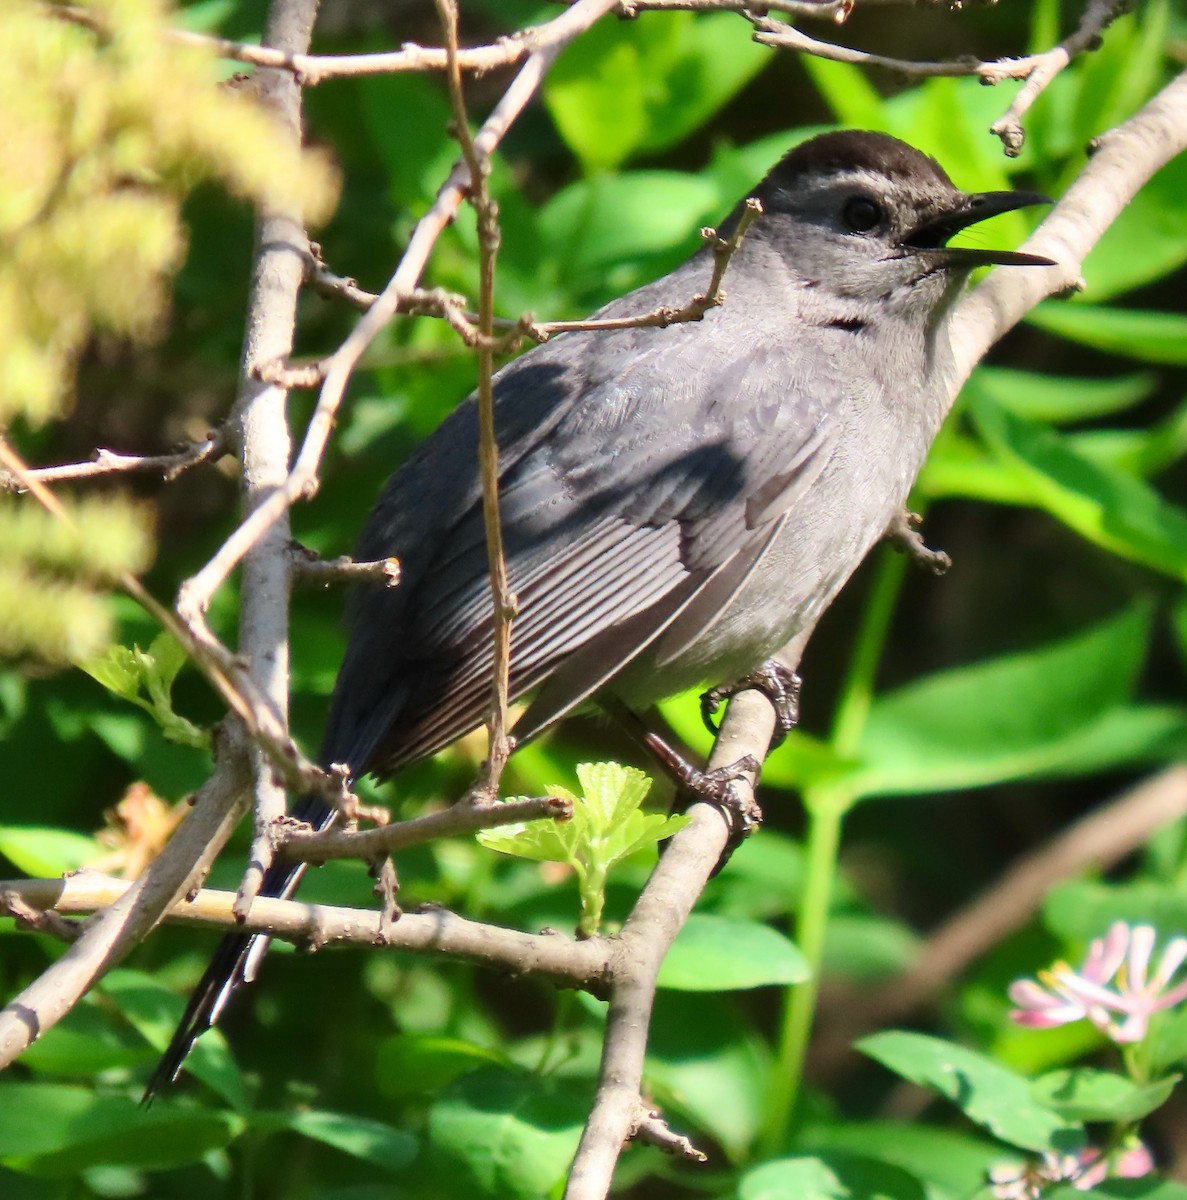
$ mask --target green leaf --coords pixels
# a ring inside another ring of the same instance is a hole
[[[93,838],[66,830],[29,826],[0,826],[0,854],[12,862],[17,869],[31,877],[50,878],[75,870],[107,853],[105,848]]]
[[[974,389],[969,394],[969,411],[981,436],[999,457],[1020,469],[1033,487],[1033,502],[1082,536],[1110,552],[1153,568],[1181,580],[1187,580],[1187,512],[1163,499],[1150,485],[1126,473],[1093,461],[1078,452],[1068,440],[1050,429],[1022,420]]]
[[[211,735],[174,711],[171,699],[171,689],[178,673],[187,660],[184,650],[171,634],[161,633],[153,641],[148,651],[116,645],[110,647],[101,657],[80,663],[81,668],[114,694],[150,713],[168,740],[195,748],[209,749]]]
[[[862,1039],[856,1048],[908,1080],[936,1090],[958,1105],[968,1118],[1011,1145],[1035,1151],[1066,1150],[1083,1144],[1083,1128],[1032,1098],[1029,1081],[979,1053],[934,1037],[894,1030]]]
[[[1164,1104],[1169,1097],[1180,1077],[1172,1076],[1147,1085],[1140,1085],[1122,1075],[1089,1068],[1054,1070],[1039,1077],[1032,1085],[1031,1094],[1042,1105],[1073,1121],[1130,1123],[1138,1121]]]
[[[400,1173],[412,1163],[420,1150],[417,1139],[405,1131],[357,1115],[317,1110],[305,1110],[282,1114],[284,1127],[391,1173]]]
[[[678,143],[726,103],[754,74],[770,61],[767,51],[750,40],[743,25],[731,14],[666,13],[656,19],[647,13],[632,22],[601,21],[565,50],[549,74],[543,99],[564,140],[582,160],[588,173],[611,169],[640,153],[661,150]]]
[[[853,65],[804,54],[802,64],[840,125],[887,132],[882,99],[861,69]]]
[[[577,873],[582,903],[581,933],[596,933],[601,921],[607,873],[621,860],[666,838],[687,824],[687,817],[644,813],[639,808],[651,785],[651,779],[639,770],[614,763],[578,764],[577,775],[584,792],[580,797],[555,784],[547,791],[570,801],[573,815],[568,821],[520,823],[483,830],[476,835],[480,843],[499,852],[540,861],[556,861],[571,865]]]
[[[875,699],[858,751],[864,765],[848,783],[860,795],[893,795],[974,787],[1015,778],[1078,773],[1085,769],[1083,754],[1097,749],[1120,759],[1136,748],[1115,734],[1116,711],[1128,700],[1144,658],[1150,617],[1140,606],[1077,635],[1033,650],[935,674]]]
[[[399,1034],[388,1038],[379,1044],[375,1054],[375,1076],[380,1092],[388,1097],[401,1100],[415,1096],[436,1095],[456,1078],[481,1066],[508,1066],[506,1059],[491,1050],[461,1039],[434,1035]]]
[[[759,1130],[771,1066],[766,1048],[737,1003],[731,997],[660,990],[656,995],[649,1039],[645,1077],[646,1090],[664,1107],[675,1127],[690,1125],[711,1135],[734,1161],[744,1159]]]
[[[603,293],[625,284],[627,289],[643,282],[655,265],[673,266],[696,246],[697,229],[723,216],[717,185],[710,179],[672,171],[636,171],[581,181],[561,190],[539,210],[538,234],[574,291],[584,282],[596,282]]]
[[[838,1151],[861,1155],[902,1169],[927,1185],[929,1197],[938,1200],[949,1197],[960,1200],[973,1196],[984,1183],[990,1166],[1002,1158],[1001,1145],[986,1138],[975,1138],[969,1134],[915,1123],[846,1121],[808,1128],[798,1141],[806,1151],[829,1157]]]
[[[1059,885],[1049,893],[1043,908],[1043,923],[1052,933],[1070,944],[1086,945],[1095,938],[1103,936],[1114,921],[1124,921],[1130,924],[1151,924],[1165,936],[1187,929],[1187,894],[1176,884],[1137,880],[1118,885],[1096,881],[1078,880]]]
[[[590,1097],[567,1080],[542,1078],[497,1068],[485,1068],[459,1079],[430,1110],[429,1125],[433,1150],[444,1159],[457,1182],[457,1195],[476,1195],[501,1200],[540,1200],[560,1181],[575,1155]]]
[[[906,925],[894,919],[863,913],[836,913],[829,916],[825,945],[823,973],[855,981],[875,981],[893,977],[912,965],[918,953],[919,939]]]
[[[1125,411],[1148,397],[1157,385],[1157,377],[1150,372],[1107,378],[1085,377],[1060,377],[1007,368],[979,366],[970,382],[975,389],[1018,416],[1033,421],[1044,421],[1058,424],[1086,421]]]
[[[242,1122],[235,1116],[180,1104],[158,1106],[147,1110],[128,1096],[98,1092],[94,1088],[40,1083],[0,1083],[0,1162],[13,1169],[63,1178],[101,1166],[132,1166],[148,1170],[186,1166],[229,1144],[242,1128]]]
[[[742,1177],[738,1189],[739,1200],[822,1200],[924,1200],[926,1193],[920,1181],[901,1168],[869,1158],[838,1153],[816,1156],[800,1156],[774,1160],[747,1171]]]
[[[671,948],[660,970],[658,984],[662,988],[685,991],[724,991],[800,983],[810,977],[810,968],[798,948],[786,937],[773,928],[758,922],[694,913],[689,918]]]
[[[1101,1200],[1187,1200],[1187,1186],[1181,1183],[1152,1176],[1134,1179],[1109,1179],[1095,1185],[1088,1194]],[[1072,1186],[1061,1186],[1044,1192],[1044,1200],[1082,1200],[1086,1193]]]
[[[1168,417],[1142,428],[1118,428],[1082,430],[1068,436],[1069,443],[1083,456],[1101,464],[1119,469],[1133,475],[1148,477],[1158,474],[1187,455],[1187,401],[1175,408]]]
[[[1157,364],[1187,365],[1187,316],[1177,313],[1147,310],[1118,309],[1095,305],[1058,302],[1044,302],[1031,311],[1026,319],[1038,327],[1071,341],[1109,353]]]
[[[127,1020],[158,1054],[163,1053],[184,1012],[185,1001],[152,976],[129,968],[120,968],[107,974],[98,987],[111,1000]],[[186,1060],[185,1069],[237,1109],[247,1108],[247,1100],[244,1082],[221,1032],[216,1028],[208,1031],[197,1041]]]

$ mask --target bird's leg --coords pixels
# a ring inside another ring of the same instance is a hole
[[[716,735],[717,727],[713,719],[723,702],[742,691],[751,689],[761,691],[773,706],[776,716],[776,725],[770,748],[778,746],[798,721],[800,695],[802,684],[800,677],[777,660],[769,659],[753,670],[730,684],[712,688],[701,695],[701,716],[708,730]]]
[[[752,755],[745,755],[734,763],[709,771],[698,769],[659,734],[650,729],[636,713],[613,696],[599,697],[599,704],[626,732],[655,759],[680,790],[693,799],[713,804],[722,810],[730,826],[730,843],[722,859],[723,864],[733,850],[762,820],[761,810],[752,796],[744,798],[735,785],[737,781],[751,774],[757,786],[762,764]]]

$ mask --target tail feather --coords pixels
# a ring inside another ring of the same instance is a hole
[[[176,1080],[187,1056],[198,1037],[215,1024],[235,990],[242,984],[253,981],[259,963],[271,940],[267,935],[230,933],[221,939],[207,968],[191,995],[183,1016],[170,1042],[149,1079],[141,1102],[147,1105],[165,1088]],[[294,892],[306,868],[306,863],[275,863],[264,875],[259,894],[266,897],[287,898]],[[317,797],[305,796],[294,808],[291,816],[309,823],[319,830],[329,827],[336,814]]]

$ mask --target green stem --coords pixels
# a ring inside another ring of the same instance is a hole
[[[818,995],[820,966],[837,859],[842,819],[852,799],[843,791],[824,788],[805,790],[804,801],[811,814],[807,842],[807,870],[795,928],[795,939],[811,970],[807,980],[785,991],[780,1040],[767,1098],[767,1120],[760,1136],[760,1151],[763,1158],[778,1155],[786,1142],[794,1116]]]
[[[763,1156],[775,1155],[785,1146],[793,1123],[816,1007],[828,916],[837,869],[841,830],[844,815],[858,798],[841,781],[805,786],[802,799],[810,821],[806,840],[807,870],[795,924],[795,939],[810,968],[810,979],[786,991],[779,1043],[768,1095],[767,1119],[759,1141]],[[829,745],[840,760],[856,755],[873,698],[874,682],[904,574],[905,556],[884,552],[865,608],[834,720]]]

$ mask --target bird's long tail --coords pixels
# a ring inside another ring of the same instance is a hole
[[[216,1022],[236,988],[253,980],[271,939],[263,934],[228,934],[221,939],[207,968],[191,995],[184,1014],[168,1046],[149,1079],[142,1100],[146,1105],[178,1077],[184,1061],[197,1038]],[[304,863],[277,862],[266,870],[258,895],[286,899],[293,894],[306,868]],[[317,796],[306,796],[293,807],[292,816],[321,830],[333,822],[335,813]]]

